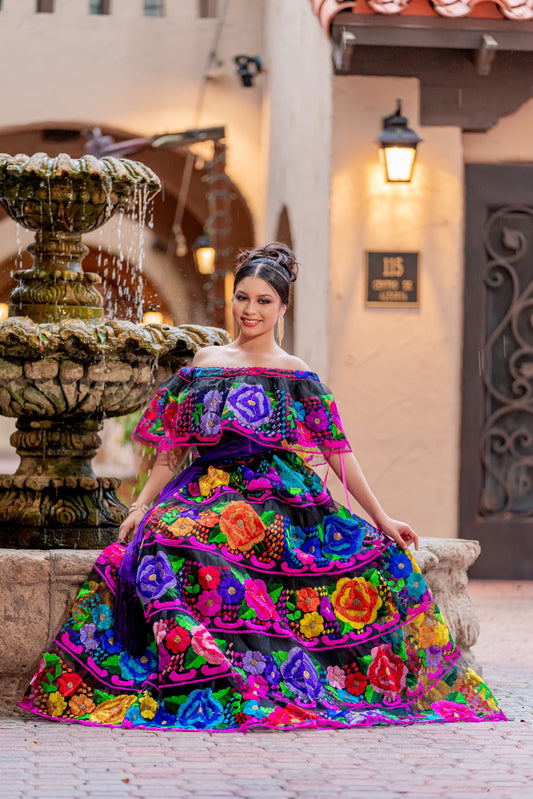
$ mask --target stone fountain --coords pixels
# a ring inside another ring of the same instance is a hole
[[[9,318],[0,324],[0,414],[17,418],[17,430],[10,439],[21,460],[15,475],[0,475],[0,547],[44,549],[65,548],[101,548],[115,539],[126,509],[116,497],[118,478],[96,477],[90,464],[101,443],[98,434],[106,417],[123,416],[145,405],[159,382],[185,363],[199,347],[228,340],[224,331],[193,326],[136,325],[128,321],[104,320],[99,274],[83,272],[81,262],[88,249],[81,241],[82,234],[99,228],[117,211],[127,211],[161,188],[159,178],[143,164],[125,159],[84,157],[77,160],[63,154],[53,159],[42,153],[31,155],[0,155],[0,201],[8,215],[24,227],[36,231],[35,242],[28,248],[34,259],[32,268],[15,273],[19,283],[9,298]]]

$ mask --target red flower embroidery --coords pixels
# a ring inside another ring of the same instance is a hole
[[[205,589],[216,589],[220,582],[220,572],[218,568],[214,566],[204,566],[199,569],[198,578],[200,585]]]
[[[182,626],[176,626],[165,638],[165,644],[167,648],[176,654],[185,651],[188,647],[191,640],[188,632]]]
[[[297,607],[303,611],[316,611],[320,603],[320,597],[314,588],[306,587],[301,589],[298,593]]]
[[[345,689],[354,696],[359,696],[364,693],[367,685],[367,679],[365,675],[357,671],[354,673],[349,673],[346,678]]]
[[[402,658],[394,654],[390,645],[389,644],[374,647],[371,652],[373,659],[368,671],[368,679],[375,691],[389,697],[393,697],[399,693],[405,686],[406,677],[408,670]]]
[[[356,629],[361,629],[375,620],[382,601],[377,589],[374,585],[363,578],[342,578],[337,583],[336,588],[331,597],[336,615]]]
[[[82,680],[80,676],[74,673],[67,673],[58,678],[58,683],[59,691],[64,697],[68,697],[75,693],[77,689],[82,682]]]

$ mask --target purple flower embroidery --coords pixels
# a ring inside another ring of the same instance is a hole
[[[281,676],[279,671],[276,665],[271,657],[267,657],[266,663],[263,675],[270,684],[276,685],[279,683]]]
[[[93,622],[82,626],[80,630],[80,640],[85,650],[88,651],[96,650],[99,645],[99,637],[96,626]]]
[[[154,556],[145,556],[141,562],[137,573],[136,588],[137,594],[144,603],[160,597],[170,589],[177,585],[176,578],[169,560],[164,552],[159,552]]]
[[[316,700],[321,698],[324,693],[324,688],[320,681],[317,671],[310,658],[306,653],[296,646],[289,651],[287,660],[282,664],[281,669],[285,683],[288,687],[296,692],[301,699],[306,700]]]
[[[332,623],[336,622],[336,617],[334,612],[332,606],[331,602],[328,596],[323,596],[320,600],[320,607],[319,605],[320,612],[324,619],[329,622]]]
[[[216,435],[220,431],[221,423],[220,417],[217,413],[209,411],[203,414],[200,419],[200,426],[202,433],[206,436],[211,436]]]
[[[227,574],[222,579],[218,587],[218,592],[226,603],[231,604],[236,604],[240,603],[245,593],[245,589],[241,582],[231,574]]]
[[[265,669],[266,663],[265,659],[259,651],[253,651],[247,650],[243,659],[243,667],[245,671],[255,675],[262,674]]]
[[[316,407],[308,410],[305,417],[305,423],[309,430],[313,432],[321,432],[327,429],[329,425],[329,420],[327,414],[322,407]]]
[[[442,655],[442,648],[436,645],[431,645],[426,651],[426,660],[428,669],[432,670],[437,668],[440,663]]]
[[[210,412],[217,413],[220,409],[223,399],[222,394],[217,390],[215,389],[210,391],[205,394],[204,399],[203,405],[206,412]]]
[[[245,426],[256,427],[265,423],[269,418],[272,412],[271,401],[261,386],[242,383],[239,387],[231,390],[228,395],[226,405],[232,409],[238,421]]]

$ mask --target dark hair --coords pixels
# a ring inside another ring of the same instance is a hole
[[[259,277],[269,284],[277,293],[284,305],[288,305],[290,300],[291,285],[296,279],[299,266],[292,251],[288,246],[278,242],[272,242],[266,246],[242,251],[238,256],[233,290],[234,294],[238,284],[245,278],[249,276]]]

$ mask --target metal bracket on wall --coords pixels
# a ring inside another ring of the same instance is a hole
[[[333,42],[332,56],[335,69],[340,72],[344,72],[350,69],[352,53],[356,42],[356,35],[343,27],[339,37]]]
[[[497,40],[491,34],[483,33],[481,37],[481,43],[475,54],[475,65],[478,75],[483,76],[488,76],[490,73],[493,60],[499,45]]]

